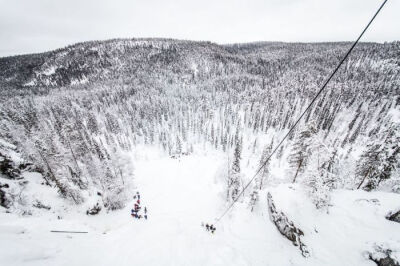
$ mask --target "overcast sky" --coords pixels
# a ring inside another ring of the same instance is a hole
[[[160,37],[195,40],[206,40],[219,43],[230,43],[260,41],[316,42],[325,41],[351,41],[355,39],[382,2],[382,0],[108,0],[0,0],[0,56],[40,52],[58,48],[81,41],[106,39],[124,37]],[[379,42],[400,40],[400,0],[389,0],[387,4],[362,40]]]

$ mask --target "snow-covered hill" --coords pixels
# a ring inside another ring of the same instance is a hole
[[[143,264],[269,265],[363,265],[384,258],[398,258],[398,216],[400,184],[400,43],[360,43],[321,96],[287,140],[265,166],[235,207],[217,226],[217,234],[212,235],[200,226],[201,222],[210,223],[233,201],[308,104],[321,84],[351,44],[347,43],[262,43],[227,45],[165,39],[118,39],[82,43],[41,54],[0,58],[0,198],[2,246],[11,241],[10,248],[0,249],[7,262],[41,264],[47,259],[61,265],[78,252],[76,243],[84,243],[89,250],[74,257],[74,264],[94,263],[108,265],[114,260],[126,264],[135,259]],[[144,203],[149,207],[149,221],[135,220],[130,216],[135,192],[140,190]],[[48,230],[64,229],[88,230],[86,235],[55,235]],[[55,244],[43,253],[36,244],[42,235]]]

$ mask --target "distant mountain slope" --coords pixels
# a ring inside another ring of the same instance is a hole
[[[104,80],[110,78],[117,78],[151,70],[155,66],[160,70],[175,72],[181,74],[191,68],[187,64],[188,57],[203,58],[203,60],[212,60],[227,53],[223,47],[207,42],[197,42],[153,39],[133,40],[113,40],[101,42],[91,42],[81,43],[47,53],[3,58],[0,59],[0,71],[2,86],[18,89],[22,87],[37,87],[44,86],[51,87],[66,86],[88,80],[92,82]]]
[[[167,71],[167,74],[178,74],[185,77],[194,73],[193,65],[197,66],[197,72],[210,72],[211,75],[218,74],[218,68],[230,69],[236,67],[235,73],[259,75],[270,75],[278,69],[282,74],[291,70],[299,71],[302,67],[317,72],[328,70],[335,65],[348,47],[350,43],[321,43],[317,44],[297,43],[257,43],[228,45],[222,46],[207,42],[197,42],[162,39],[116,39],[102,42],[98,41],[81,43],[46,53],[0,58],[0,80],[3,88],[21,89],[23,87],[53,87],[66,86],[88,81],[94,82],[112,78],[121,78],[131,75],[138,75],[146,71]],[[353,63],[351,59],[362,60],[356,65],[369,71],[378,71],[383,67],[389,67],[392,71],[399,67],[399,42],[385,44],[365,43],[360,43],[348,62],[346,71],[354,71],[349,66]]]

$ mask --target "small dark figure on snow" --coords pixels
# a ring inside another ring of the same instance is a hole
[[[145,206],[144,212],[144,216],[138,214],[141,209],[140,202],[140,195],[138,191],[134,197],[132,198],[137,199],[134,205],[134,209],[131,210],[131,215],[136,218],[138,219],[145,218],[147,221],[147,209]]]
[[[139,212],[135,209],[132,209],[131,212],[131,216],[135,218],[137,218],[137,212]]]
[[[212,234],[213,232],[213,235],[216,229],[213,224],[212,226],[211,224],[210,229]]]
[[[211,232],[213,235],[216,229],[214,225],[213,224],[209,225],[208,222],[205,226],[206,230]],[[204,227],[204,224],[203,221],[201,225]]]

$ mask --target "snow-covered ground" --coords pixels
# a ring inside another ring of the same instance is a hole
[[[285,212],[292,221],[304,231],[304,242],[310,250],[311,254],[310,258],[303,258],[298,248],[280,234],[269,218],[266,200],[266,194],[262,194],[261,200],[254,212],[250,212],[245,201],[240,203],[216,225],[217,229],[215,234],[208,233],[201,225],[202,222],[214,223],[216,218],[223,212],[226,205],[224,198],[224,183],[218,175],[222,163],[220,153],[185,156],[178,159],[163,157],[152,154],[135,157],[135,185],[141,195],[142,207],[147,206],[149,219],[134,220],[130,215],[134,200],[123,210],[107,213],[103,211],[98,216],[87,216],[77,211],[66,211],[61,219],[57,219],[57,215],[50,211],[28,217],[22,217],[15,214],[0,212],[0,265],[7,265],[273,265],[374,265],[363,252],[372,248],[375,243],[389,245],[397,257],[400,246],[400,224],[388,221],[384,217],[388,211],[399,207],[400,195],[391,193],[355,191],[335,191],[332,196],[332,206],[327,210],[316,210],[300,185],[280,185],[268,188],[274,198],[277,208]],[[53,233],[49,230],[63,230],[88,231],[88,234],[73,234]]]

